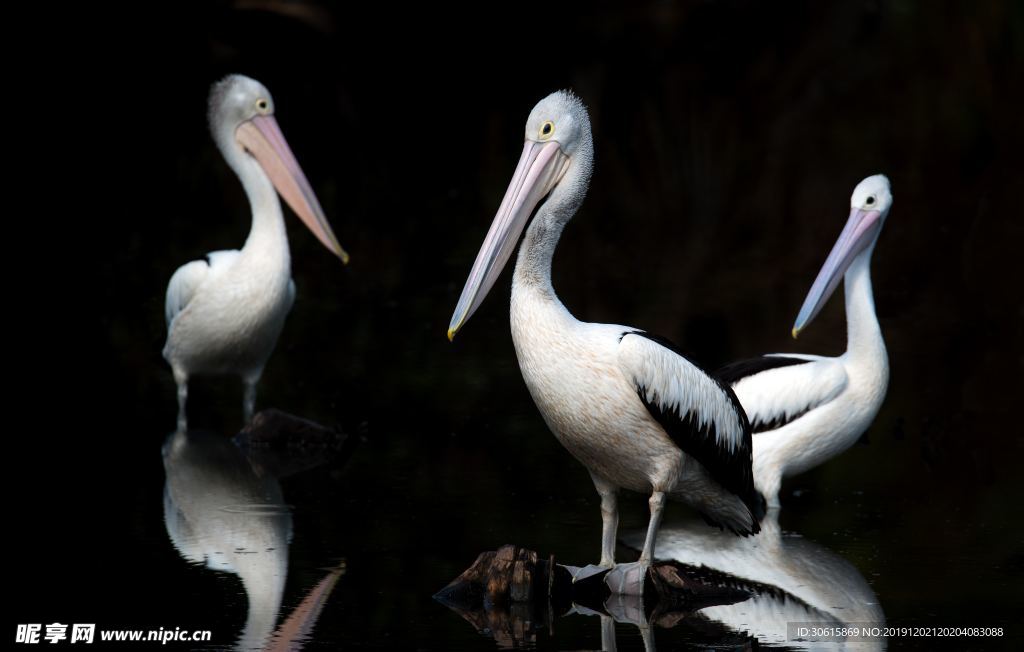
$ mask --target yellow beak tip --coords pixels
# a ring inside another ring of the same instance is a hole
[[[449,341],[452,342],[456,333],[455,329],[450,328],[447,332],[447,336]]]
[[[350,256],[346,252],[342,250],[338,255],[343,265],[348,265],[350,260]]]
[[[800,331],[796,328],[794,327],[791,332],[793,339],[798,339],[798,336]]]

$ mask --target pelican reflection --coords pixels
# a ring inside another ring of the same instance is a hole
[[[327,575],[310,590],[303,601],[275,630],[283,599],[289,564],[289,547],[293,533],[292,512],[284,499],[277,471],[288,464],[276,464],[246,453],[231,439],[216,433],[179,430],[169,437],[162,448],[166,478],[163,500],[165,525],[172,544],[185,560],[214,570],[238,575],[248,600],[247,618],[236,643],[236,649],[298,649],[307,638],[327,598],[344,569],[343,563],[328,570]],[[311,423],[277,413],[259,413],[254,420],[249,432],[262,424],[272,424],[279,434],[282,420],[292,419],[308,433]]]
[[[762,530],[758,536],[739,538],[696,522],[687,525],[663,529],[656,548],[656,558],[708,569],[731,576],[737,585],[750,593],[750,598],[730,604],[718,604],[699,609],[696,613],[737,632],[756,637],[761,645],[782,645],[792,649],[862,650],[883,650],[886,644],[884,640],[867,642],[847,641],[838,643],[790,640],[787,630],[788,623],[811,622],[817,625],[838,626],[855,623],[884,625],[885,617],[876,595],[856,567],[838,554],[797,534],[783,533],[779,526],[777,510],[770,510],[762,523]],[[644,533],[637,531],[623,536],[623,543],[638,549],[644,542]]]
[[[856,567],[837,554],[800,536],[781,532],[775,510],[771,510],[763,522],[760,535],[741,539],[698,523],[663,529],[643,595],[622,594],[608,589],[601,574],[582,573],[579,567],[554,563],[554,558],[509,543],[492,552],[481,552],[473,564],[434,596],[488,637],[493,637],[500,647],[535,647],[542,632],[558,629],[555,622],[565,616],[597,616],[600,620],[601,650],[617,650],[616,629],[638,634],[645,652],[656,651],[656,638],[668,637],[670,646],[703,646],[748,649],[753,645],[810,650],[884,650],[886,640],[799,640],[798,622],[815,627],[843,627],[857,625],[884,627],[885,617],[874,593]],[[639,551],[645,543],[646,530],[625,534],[623,542]]]

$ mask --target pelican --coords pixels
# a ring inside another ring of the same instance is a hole
[[[589,118],[583,103],[569,91],[551,93],[534,107],[526,124],[524,148],[512,180],[472,268],[447,331],[450,340],[479,307],[505,266],[524,228],[526,232],[514,270],[510,316],[512,337],[524,380],[548,426],[565,448],[588,469],[600,498],[603,527],[599,570],[612,569],[604,579],[619,594],[640,589],[650,562],[666,496],[683,501],[700,510],[708,520],[741,534],[757,533],[764,503],[754,490],[751,472],[751,435],[746,416],[732,391],[681,355],[666,340],[626,326],[582,322],[573,317],[557,297],[551,283],[551,262],[560,234],[583,201],[592,171],[593,149]],[[649,494],[650,519],[645,543],[638,563],[614,565],[614,551],[618,521],[617,494],[619,487]]]
[[[773,509],[779,507],[778,495],[782,478],[807,470],[846,450],[869,427],[880,408],[887,390],[889,371],[887,353],[875,311],[869,265],[878,238],[893,202],[888,178],[878,174],[862,180],[852,193],[849,220],[811,287],[791,332],[795,339],[821,310],[841,280],[845,280],[848,350],[838,358],[798,354],[772,354],[731,364],[715,374],[732,387],[744,408],[753,428],[753,468],[755,485]]]
[[[180,267],[171,278],[166,292],[165,314],[168,332],[163,354],[172,369],[178,390],[179,430],[187,428],[186,409],[189,377],[199,373],[240,375],[245,387],[243,411],[246,422],[253,416],[256,387],[294,301],[295,289],[290,272],[290,254],[278,191],[320,241],[346,264],[349,255],[341,248],[306,177],[296,161],[275,120],[273,99],[263,84],[245,76],[231,75],[212,86],[209,101],[209,125],[217,146],[242,183],[252,209],[252,227],[242,250],[216,251]]]

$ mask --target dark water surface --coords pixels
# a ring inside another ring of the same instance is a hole
[[[19,623],[97,623],[100,628],[208,628],[218,649],[273,623],[250,618],[247,594],[281,591],[281,619],[310,607],[302,600],[327,577],[335,579],[306,648],[494,649],[497,643],[430,597],[484,552],[512,542],[574,565],[597,561],[601,528],[598,500],[586,471],[550,435],[522,382],[508,330],[508,274],[453,344],[444,335],[460,289],[520,152],[523,123],[535,101],[557,88],[572,87],[591,108],[596,154],[593,188],[556,254],[554,285],[580,319],[630,324],[669,336],[708,367],[772,350],[837,355],[845,342],[842,301],[834,299],[797,343],[787,335],[804,294],[843,224],[853,185],[871,173],[889,174],[896,200],[872,262],[876,304],[890,356],[891,383],[884,407],[862,442],[840,457],[784,484],[780,525],[798,560],[818,556],[863,578],[890,625],[1003,626],[1003,639],[892,639],[893,649],[1021,649],[1024,566],[1020,407],[1024,317],[1019,260],[1024,228],[1020,196],[1024,13],[1018,3],[795,3],[782,10],[745,2],[636,3],[474,10],[363,8],[260,2],[140,6],[130,11],[42,17],[37,45],[59,53],[67,70],[39,74],[25,91],[46,124],[31,131],[37,150],[60,146],[68,160],[24,169],[52,171],[60,183],[41,193],[19,193],[10,223],[9,383],[10,606],[8,637]],[[210,83],[229,71],[261,79],[275,95],[278,119],[353,262],[344,269],[288,216],[297,301],[261,385],[257,403],[346,433],[347,448],[257,469],[227,441],[241,429],[241,386],[233,379],[201,379],[194,387],[189,419],[206,445],[165,466],[176,410],[173,380],[162,359],[164,288],[176,266],[212,250],[241,246],[249,223],[245,198],[205,130],[205,97]],[[266,512],[249,545],[265,544],[259,561],[288,567],[284,587],[268,588],[267,568],[223,540],[236,573],[188,562],[187,543],[225,531],[241,537],[253,503]],[[705,645],[747,650],[768,642],[705,613],[653,631],[659,650]],[[597,649],[603,644],[599,617],[572,614],[540,630],[533,641],[542,649]],[[210,513],[203,500],[229,505],[207,533],[175,537],[165,521],[165,491],[174,484],[178,509]],[[646,498],[625,495],[621,528],[624,539],[647,525]],[[617,649],[644,649],[638,628],[620,623]],[[690,522],[687,508],[670,505],[665,529]],[[38,199],[70,203],[49,223]],[[51,247],[41,258],[26,243]]]

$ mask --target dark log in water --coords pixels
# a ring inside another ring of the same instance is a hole
[[[481,552],[472,565],[433,597],[458,613],[479,631],[492,636],[504,647],[535,643],[536,632],[551,626],[554,617],[573,613],[588,613],[610,617],[616,621],[646,626],[651,623],[670,628],[697,610],[710,606],[732,604],[747,600],[752,594],[727,575],[703,568],[696,568],[675,562],[657,562],[649,569],[642,596],[613,596],[604,581],[604,570],[573,581],[578,568],[555,563],[553,554],[543,559],[534,551],[508,544],[495,551]],[[701,626],[708,624],[699,618]]]
[[[541,595],[549,595],[551,561],[539,560],[536,552],[512,545],[506,545],[496,550],[481,553],[470,567],[435,596],[441,599],[465,601],[481,600],[492,605],[503,605],[513,602],[527,602],[532,600],[535,594],[535,584],[542,586]]]
[[[245,453],[254,466],[279,478],[284,478],[329,462],[344,464],[353,452],[357,439],[336,428],[328,428],[312,421],[273,408],[259,411],[252,419],[235,437],[235,442]]]

